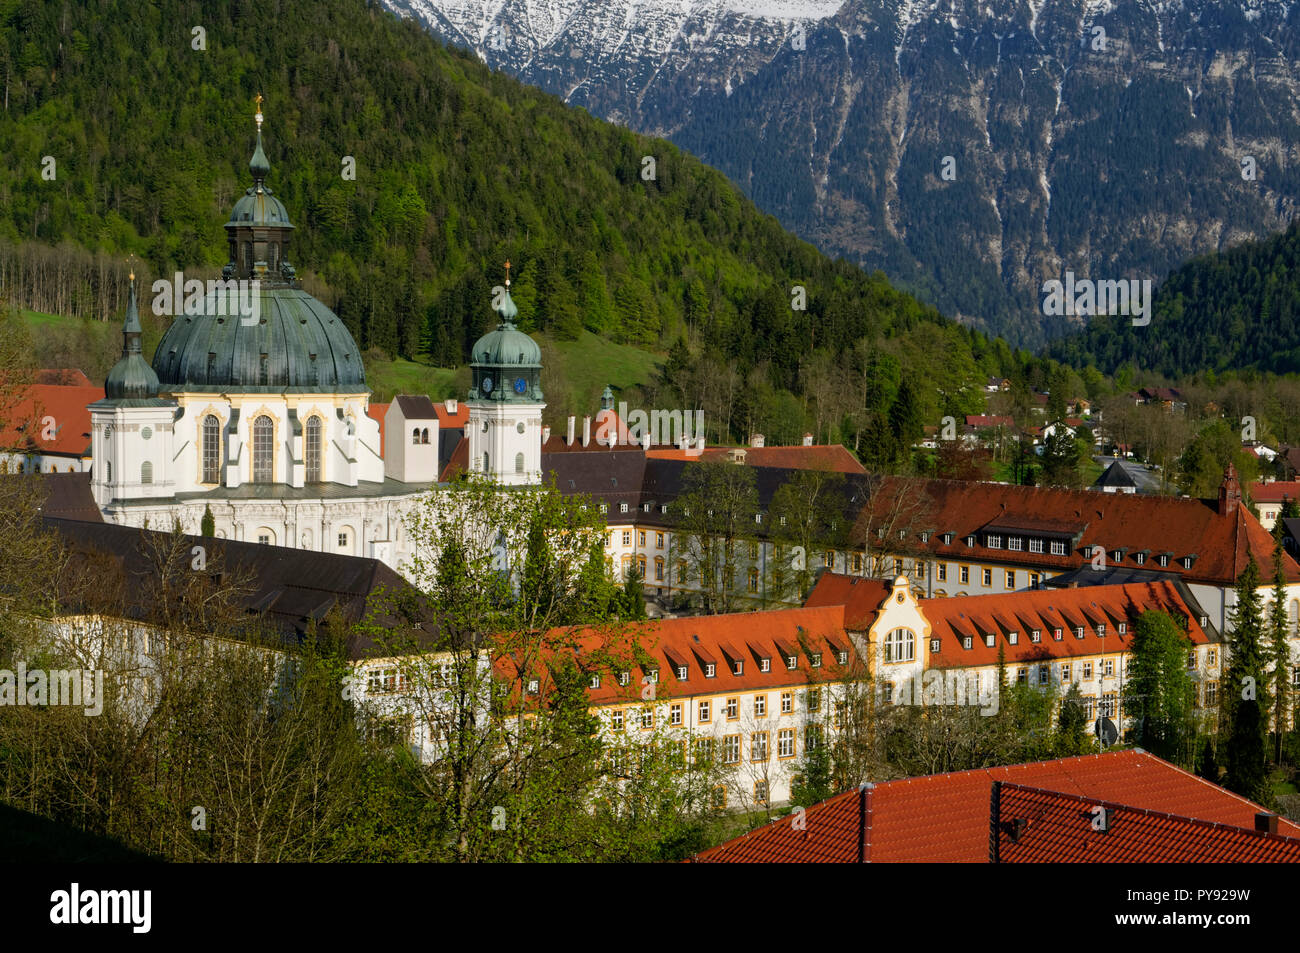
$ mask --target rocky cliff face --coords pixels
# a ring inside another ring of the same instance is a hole
[[[1041,284],[1070,270],[1080,277],[1158,279],[1188,256],[1282,229],[1295,212],[1300,186],[1300,4],[1270,0],[1113,3],[1095,0],[776,0],[688,2],[607,0],[385,0],[392,10],[418,18],[447,41],[472,47],[487,61],[600,116],[670,139],[724,171],[785,225],[827,251],[883,271],[949,312],[1026,345],[1059,335],[1080,318],[1043,316]]]

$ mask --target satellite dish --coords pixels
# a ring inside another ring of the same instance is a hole
[[[1118,739],[1119,733],[1117,728],[1113,721],[1107,717],[1102,717],[1097,719],[1094,725],[1094,732],[1100,740],[1103,746],[1109,746],[1115,744]]]

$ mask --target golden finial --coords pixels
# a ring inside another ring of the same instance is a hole
[[[133,264],[134,260],[134,255],[133,253],[128,257],[129,267],[129,280],[134,282],[135,277]]]
[[[257,109],[255,117],[259,132],[263,119],[261,105],[263,101],[262,95],[260,93],[255,96],[255,101]]]
[[[510,284],[509,272],[511,267],[511,264],[509,260],[506,260],[504,264],[505,272],[506,273],[505,282],[506,287],[508,288]]]

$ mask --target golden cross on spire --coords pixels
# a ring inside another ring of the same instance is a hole
[[[257,109],[255,117],[255,120],[258,126],[259,130],[263,120],[261,105],[263,101],[262,95],[260,93],[255,96],[255,101]]]
[[[505,271],[506,275],[505,280],[505,285],[508,287],[510,283],[509,273],[511,266],[510,260],[506,260],[504,264]]]
[[[135,278],[133,263],[134,261],[134,255],[133,253],[129,256],[128,260],[130,267],[129,275],[129,279],[133,282]]]

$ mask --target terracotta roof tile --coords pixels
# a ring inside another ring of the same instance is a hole
[[[0,431],[0,448],[14,451],[65,455],[78,458],[88,455],[91,441],[91,416],[88,405],[105,397],[104,387],[80,385],[33,384],[23,399],[14,405],[10,420]],[[43,439],[45,428],[43,422],[47,416],[54,419],[54,436],[52,440]]]
[[[1197,818],[1006,782],[998,785],[990,812],[990,844],[996,836],[999,863],[1153,863],[1300,862],[1300,838],[1259,831],[1250,827]]]
[[[1143,751],[1134,749],[1050,761],[990,768],[877,783],[867,791],[868,821],[865,859],[872,862],[987,862],[989,855],[989,805],[993,780],[1011,782],[1239,827],[1252,827],[1260,806]],[[857,862],[859,858],[861,793],[854,789],[808,808],[799,829],[788,816],[695,856],[698,862]],[[1287,836],[1300,836],[1300,827],[1282,818],[1278,831]]]

